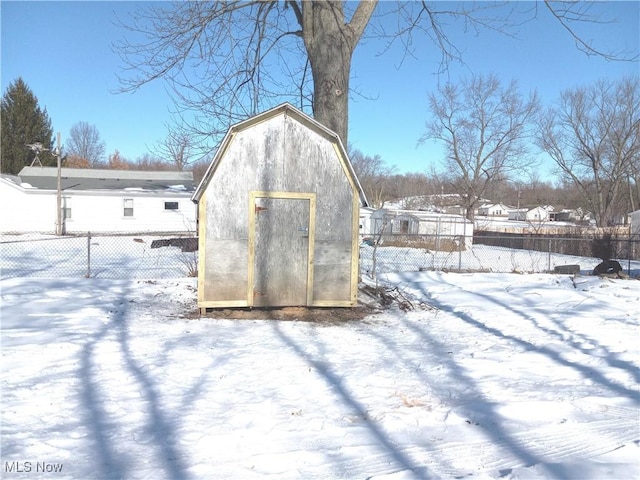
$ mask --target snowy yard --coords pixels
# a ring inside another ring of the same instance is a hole
[[[194,316],[196,279],[3,278],[2,282],[2,478],[145,479],[309,479],[526,478],[625,479],[640,478],[640,346],[638,340],[640,289],[639,281],[532,274],[389,272],[380,278],[433,307],[407,312],[391,309],[357,321],[339,324],[266,320],[219,320]]]

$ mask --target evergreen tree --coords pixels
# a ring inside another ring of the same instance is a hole
[[[26,145],[38,142],[47,150],[39,154],[39,159],[43,165],[56,165],[56,160],[50,151],[53,144],[53,130],[46,109],[40,109],[37,98],[22,79],[18,77],[7,89],[1,100],[1,147],[0,168],[2,173],[11,174],[17,174],[25,166],[31,165],[36,153]]]

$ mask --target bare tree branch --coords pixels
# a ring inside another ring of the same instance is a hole
[[[598,56],[611,61],[618,61],[633,62],[638,61],[639,56],[638,53],[630,53],[623,51],[616,52],[612,51],[608,52],[597,48],[590,42],[587,42],[575,29],[571,24],[574,23],[601,23],[599,24],[613,23],[613,20],[603,20],[590,14],[590,10],[594,2],[558,1],[545,0],[544,3],[546,7],[573,39],[578,49],[591,56]]]
[[[306,67],[306,58],[294,55],[300,48],[300,25],[291,25],[285,10],[294,11],[293,2],[236,1],[232,2],[182,2],[160,7],[151,7],[137,12],[128,23],[120,22],[132,38],[114,45],[124,63],[124,73],[121,77],[121,91],[133,91],[150,82],[159,79],[165,81],[176,102],[176,116],[194,132],[214,139],[224,133],[229,126],[288,98],[295,104],[300,97],[299,91],[310,91],[310,80],[297,74]],[[293,72],[299,77],[297,81],[285,83],[283,79]],[[298,105],[305,110],[309,105]]]
[[[377,9],[378,0],[347,2],[339,0],[230,0],[226,1],[188,1],[149,6],[136,12],[126,21],[120,21],[128,36],[113,46],[123,61],[120,92],[132,92],[153,81],[163,80],[174,101],[177,123],[203,138],[196,143],[217,143],[230,125],[285,101],[293,103],[333,130],[348,144],[348,102],[350,93],[351,61],[354,50],[364,36],[386,39],[386,49],[400,41],[405,56],[415,55],[426,38],[441,54],[438,73],[446,72],[451,62],[463,62],[463,51],[450,38],[452,24],[461,25],[468,34],[477,35],[484,29],[499,32],[509,37],[517,36],[516,27],[537,17],[539,5],[516,2],[428,2],[424,0],[399,3],[385,14],[397,18],[395,28],[372,23],[373,13],[390,8]],[[593,15],[585,2],[554,2],[546,0],[545,5],[584,51],[611,59],[619,59],[615,54],[599,50],[583,39],[573,26],[577,22],[606,23]],[[622,59],[637,60],[637,55]]]

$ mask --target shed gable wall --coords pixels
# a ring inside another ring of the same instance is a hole
[[[281,192],[305,194],[316,194],[313,264],[313,303],[352,301],[353,249],[353,221],[357,216],[358,195],[344,168],[334,143],[284,113],[242,130],[236,131],[220,158],[200,201],[201,236],[204,235],[204,274],[200,281],[199,298],[201,305],[210,302],[242,303],[247,301],[249,253],[249,216],[256,213],[250,211],[250,192]],[[282,252],[282,261],[287,262],[286,252]]]

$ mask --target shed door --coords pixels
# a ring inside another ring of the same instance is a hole
[[[302,306],[307,304],[309,255],[310,200],[306,199],[276,198],[255,198],[254,204],[255,226],[254,238],[255,244],[253,294],[253,306]]]

